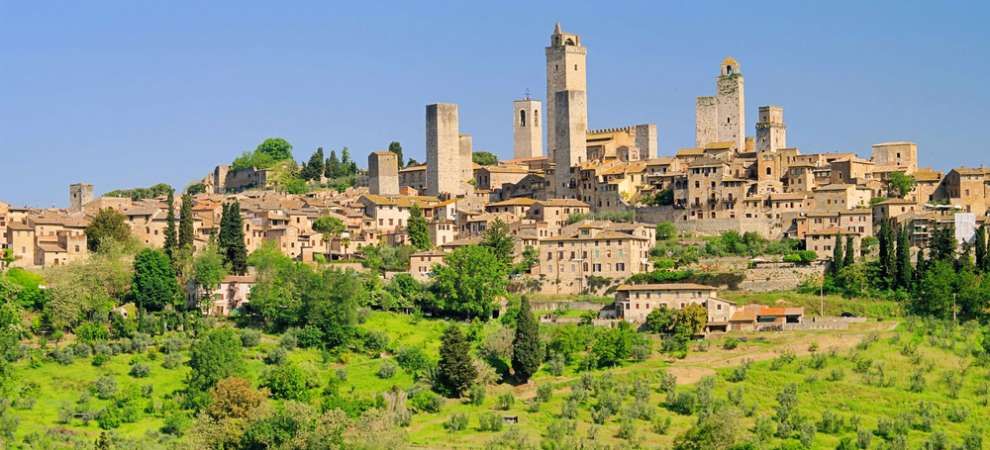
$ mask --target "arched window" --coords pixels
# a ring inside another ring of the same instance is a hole
[[[771,174],[772,176],[772,171],[771,167],[767,167],[766,170],[766,175],[770,176]]]
[[[524,110],[520,110],[520,126],[525,127],[526,125],[526,111]]]
[[[533,117],[533,125],[535,126],[539,126],[539,120],[540,114],[538,110],[534,110]]]

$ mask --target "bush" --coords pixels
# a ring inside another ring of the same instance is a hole
[[[296,330],[290,330],[283,334],[280,339],[279,344],[280,348],[287,350],[292,350],[298,346],[298,340],[296,336]]]
[[[241,329],[240,332],[240,338],[243,348],[251,348],[255,347],[260,344],[262,334],[260,330],[252,329]]]
[[[147,365],[138,363],[131,366],[129,373],[129,375],[135,378],[143,378],[148,377],[150,373],[150,369]]]
[[[292,364],[284,364],[273,367],[264,374],[261,386],[268,388],[271,393],[273,398],[277,399],[296,400],[302,401],[308,397],[308,388],[306,380],[306,376],[301,369]]]
[[[263,360],[264,360],[265,364],[272,365],[280,365],[284,363],[287,359],[288,352],[284,347],[280,346],[273,349],[267,353]]]
[[[377,378],[386,379],[392,378],[395,374],[397,367],[393,362],[387,360],[382,362],[376,374]]]
[[[544,403],[549,401],[551,399],[553,391],[553,386],[549,383],[541,385],[537,389],[537,393],[536,397],[537,401]]]
[[[486,394],[486,389],[484,385],[478,384],[474,384],[468,391],[468,395],[469,403],[476,406],[479,406],[483,404]]]
[[[479,431],[488,432],[496,432],[501,431],[503,424],[503,419],[494,413],[490,412],[484,412],[479,418]]]
[[[502,410],[509,410],[513,406],[515,402],[515,396],[511,393],[505,393],[498,396],[496,400],[496,408]]]
[[[462,413],[455,413],[449,417],[447,421],[443,423],[444,428],[451,432],[461,431],[465,429],[468,423],[468,419],[466,415]]]
[[[114,377],[107,375],[103,375],[91,384],[90,390],[99,398],[105,400],[113,398],[117,391],[117,383]]]
[[[420,390],[413,395],[411,399],[411,404],[417,411],[433,413],[438,413],[441,409],[443,403],[440,396],[430,391],[424,390]]]
[[[733,337],[729,337],[724,340],[722,345],[723,349],[728,350],[733,350],[737,348],[740,342],[737,338]]]
[[[294,334],[296,337],[298,346],[304,348],[316,348],[322,345],[324,338],[324,334],[321,329],[313,325],[307,325],[301,329],[296,330]]]
[[[99,412],[96,419],[98,424],[101,429],[108,430],[117,428],[123,423],[120,410],[115,405],[110,405]]]
[[[415,378],[417,378],[429,369],[433,364],[424,351],[418,347],[403,347],[398,352],[395,359],[404,370]]]
[[[91,361],[91,364],[95,367],[101,367],[105,364],[111,360],[110,356],[103,354],[96,354]]]
[[[166,369],[174,369],[182,365],[184,359],[181,354],[170,354],[165,356],[162,363],[162,367]]]

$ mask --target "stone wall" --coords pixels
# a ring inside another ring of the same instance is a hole
[[[782,263],[750,268],[744,270],[745,280],[739,284],[739,289],[756,292],[766,292],[796,289],[804,280],[823,277],[827,265],[823,263],[804,266]]]
[[[426,106],[426,140],[427,162],[427,195],[438,195],[442,193],[461,194],[463,190],[461,179],[463,175],[463,166],[461,161],[458,106],[454,104],[432,104]]]
[[[399,195],[398,159],[395,153],[388,151],[381,151],[369,153],[368,162],[368,175],[369,193],[379,195]]]

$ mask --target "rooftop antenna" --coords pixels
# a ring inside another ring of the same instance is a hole
[[[525,93],[525,98],[526,100],[530,100],[530,93],[529,88],[526,88]]]

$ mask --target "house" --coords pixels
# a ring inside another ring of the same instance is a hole
[[[211,293],[191,282],[187,287],[187,303],[191,306],[200,308],[206,315],[221,316],[228,316],[235,310],[248,303],[251,289],[256,282],[255,275],[228,275],[221,282],[216,290]]]
[[[781,329],[787,324],[798,324],[803,322],[804,309],[800,307],[773,307],[756,304],[751,304],[736,308],[729,320],[730,329],[744,331],[755,331]]]
[[[716,288],[704,285],[691,283],[665,283],[663,284],[625,284],[618,287],[616,293],[616,308],[620,317],[625,321],[638,324],[643,323],[652,311],[663,308],[672,309],[682,309],[688,305],[695,304],[703,306],[707,310],[708,323],[705,330],[729,331],[729,320],[735,312],[736,304],[730,301],[718,298]]]

